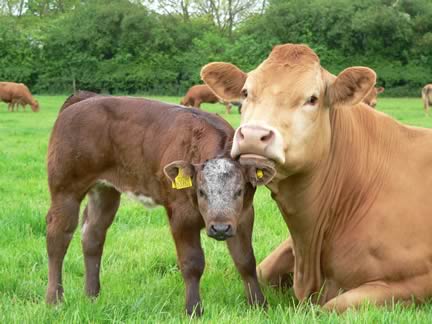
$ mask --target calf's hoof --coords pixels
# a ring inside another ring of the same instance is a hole
[[[62,302],[63,298],[63,290],[61,287],[60,289],[54,290],[48,290],[46,294],[46,303],[52,305],[58,304],[58,303]]]
[[[204,311],[201,305],[201,303],[199,303],[194,305],[188,306],[186,306],[186,311],[188,315],[188,316],[193,317],[200,317],[203,315]]]

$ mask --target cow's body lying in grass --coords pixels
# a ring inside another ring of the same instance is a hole
[[[277,284],[289,278],[289,273],[294,273],[294,293],[301,301],[310,298],[330,310],[343,311],[350,307],[357,307],[366,301],[379,305],[395,302],[421,302],[432,296],[432,206],[430,202],[432,183],[432,130],[403,125],[386,115],[366,107],[361,101],[375,87],[376,75],[372,70],[362,67],[348,68],[335,77],[321,67],[318,56],[305,45],[288,44],[275,47],[267,59],[256,69],[247,74],[228,63],[212,63],[202,69],[202,78],[223,100],[233,100],[243,96],[242,122],[234,137],[232,155],[250,163],[255,159],[268,159],[276,162],[277,174],[268,186],[283,215],[292,236],[259,265],[261,280]]]
[[[96,96],[84,100],[62,110],[52,132],[48,152],[48,177],[51,196],[51,206],[47,215],[47,245],[49,260],[49,280],[46,301],[53,303],[60,299],[63,293],[61,274],[63,259],[78,222],[80,203],[87,194],[89,201],[85,210],[82,239],[86,271],[86,293],[91,296],[96,296],[100,290],[99,273],[102,251],[106,232],[113,220],[119,205],[121,193],[126,193],[148,206],[161,205],[165,207],[176,246],[178,259],[186,286],[186,308],[188,313],[201,313],[199,290],[199,281],[204,269],[204,257],[200,242],[200,230],[205,226],[209,235],[219,240],[227,239],[228,248],[243,279],[250,304],[264,304],[264,299],[256,278],[255,261],[251,241],[254,213],[252,203],[255,185],[268,180],[272,170],[264,165],[262,177],[257,178],[255,169],[242,167],[239,163],[230,159],[229,154],[233,133],[232,127],[217,115],[138,98]]]

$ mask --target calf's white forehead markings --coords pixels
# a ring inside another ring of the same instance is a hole
[[[233,199],[234,190],[238,188],[236,184],[236,169],[235,165],[232,161],[225,159],[214,159],[216,160],[211,160],[206,163],[203,169],[203,175],[205,179],[209,205],[214,209],[226,209],[230,207],[227,204]]]

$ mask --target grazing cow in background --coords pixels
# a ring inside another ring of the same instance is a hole
[[[185,95],[181,100],[180,104],[185,106],[190,107],[200,108],[201,103],[220,103],[225,105],[227,114],[230,114],[231,110],[231,104],[225,101],[225,102],[215,95],[207,85],[195,85],[190,88]]]
[[[266,303],[257,280],[255,259],[251,241],[254,216],[252,202],[256,184],[266,184],[274,174],[272,165],[265,162],[257,166],[243,166],[229,157],[234,129],[218,115],[140,98],[91,95],[79,103],[77,98],[69,98],[70,107],[64,106],[53,128],[48,149],[48,179],[51,198],[51,205],[47,215],[47,246],[49,261],[49,273],[47,295],[47,303],[56,303],[63,296],[62,277],[62,264],[67,249],[78,222],[80,205],[84,197],[88,195],[88,204],[84,212],[82,239],[86,271],[86,293],[90,296],[98,295],[100,288],[99,274],[102,252],[106,233],[114,218],[119,206],[121,193],[125,193],[147,206],[161,205],[165,207],[176,246],[178,260],[186,287],[186,309],[188,314],[201,314],[199,284],[204,268],[204,256],[200,241],[200,230],[205,227],[208,235],[218,240],[226,240],[230,252],[243,281],[249,304],[262,305]]]
[[[424,106],[424,108],[426,116],[429,116],[429,106],[432,105],[432,84],[427,84],[422,90],[422,98]]]
[[[202,68],[201,77],[217,95],[226,100],[244,98],[241,125],[236,131],[231,152],[233,158],[240,157],[241,164],[274,160],[277,174],[268,185],[292,236],[264,260],[258,267],[258,275],[263,282],[282,283],[293,273],[294,293],[299,300],[311,299],[327,309],[342,312],[351,307],[359,307],[365,300],[380,306],[396,302],[423,302],[432,296],[432,205],[430,199],[432,184],[432,130],[403,125],[387,115],[367,107],[362,101],[375,85],[376,75],[371,69],[363,67],[347,68],[336,77],[321,67],[319,58],[308,46],[288,44],[274,47],[267,59],[253,71],[246,73],[229,63],[212,63]]]
[[[20,104],[25,112],[25,105],[30,105],[33,112],[39,112],[39,105],[37,101],[33,98],[28,88],[22,83],[4,82],[0,82],[0,101],[8,103],[8,111],[14,111],[15,105],[17,110]]]
[[[376,108],[378,94],[384,92],[384,88],[382,87],[373,87],[365,97],[364,99],[363,97],[363,102],[373,108]]]

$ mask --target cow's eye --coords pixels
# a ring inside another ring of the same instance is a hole
[[[242,192],[242,191],[240,188],[239,190],[235,192],[235,198],[237,198],[241,196]]]
[[[242,89],[241,91],[241,95],[244,99],[247,98],[248,94],[248,93],[247,89]]]
[[[308,105],[316,105],[318,102],[318,98],[316,96],[312,96],[309,98],[308,99],[305,104]]]

